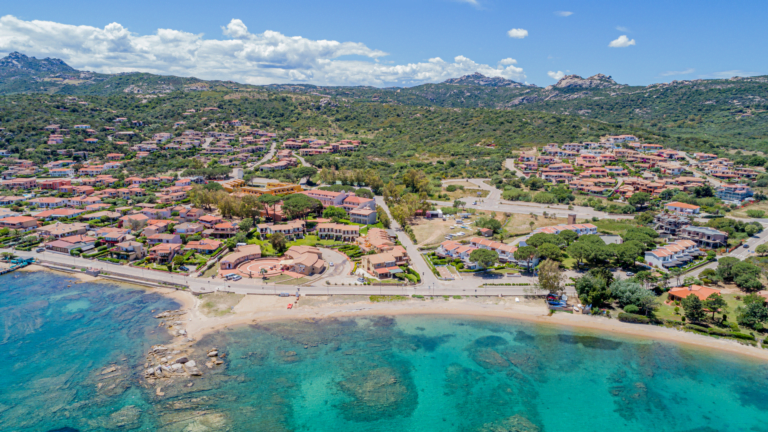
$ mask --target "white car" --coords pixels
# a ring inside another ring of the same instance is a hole
[[[330,261],[329,266],[333,267],[335,265],[333,264],[335,263],[331,262]]]

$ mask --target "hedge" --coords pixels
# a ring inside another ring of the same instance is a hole
[[[632,314],[624,312],[620,312],[618,316],[619,321],[631,323],[637,323],[648,324],[651,322],[650,318],[642,315]]]
[[[709,329],[705,327],[695,325],[691,324],[689,324],[685,325],[686,330],[687,329],[696,331],[704,333],[708,333],[709,331]]]
[[[755,341],[755,337],[752,335],[742,333],[738,332],[733,332],[729,334],[731,335],[730,336],[738,339],[749,340]]]

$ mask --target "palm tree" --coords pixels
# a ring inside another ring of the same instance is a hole
[[[670,274],[676,281],[676,286],[680,286],[680,277],[681,277],[683,273],[682,269],[678,268],[679,267],[675,267],[671,269],[670,270]]]
[[[534,221],[530,221],[529,224],[531,232],[532,232],[535,224]]]

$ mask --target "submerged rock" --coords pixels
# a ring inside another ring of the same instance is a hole
[[[108,420],[105,425],[108,429],[115,429],[130,430],[139,428],[141,426],[140,422],[141,410],[133,405],[129,405],[110,415]]]
[[[541,429],[526,418],[520,415],[515,415],[511,417],[491,423],[487,423],[475,430],[478,432],[539,432]]]

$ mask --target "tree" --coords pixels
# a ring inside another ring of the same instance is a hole
[[[472,251],[469,258],[473,262],[475,262],[482,267],[487,269],[495,264],[498,260],[498,254],[497,252],[485,249],[477,249]]]
[[[342,208],[333,206],[328,206],[323,212],[323,217],[334,220],[336,222],[343,219],[347,219],[347,215],[346,211]]]
[[[559,246],[549,243],[545,243],[537,248],[538,255],[541,257],[549,260],[558,261],[562,258],[562,250]]]
[[[287,248],[287,244],[286,237],[281,233],[275,233],[270,236],[269,241],[272,246],[278,254],[282,254]]]
[[[753,236],[758,232],[758,228],[754,225],[753,225],[749,224],[751,225],[747,225],[744,227],[744,231],[749,237]]]
[[[724,298],[718,293],[713,293],[708,298],[704,300],[703,305],[713,313],[712,318],[714,321],[715,313],[719,311],[723,313],[727,311],[727,304]]]
[[[377,210],[377,215],[378,221],[382,223],[382,224],[385,228],[389,229],[391,225],[391,221],[388,214],[387,214],[385,209],[383,207],[379,206],[376,210]]]
[[[270,217],[270,210],[269,212],[270,206],[274,210],[274,206],[282,200],[280,197],[272,195],[266,194],[262,194],[257,199],[258,203],[264,206],[266,213],[267,217]]]
[[[718,276],[725,282],[731,282],[734,278],[733,267],[741,261],[737,258],[733,257],[723,257],[718,261],[717,272]]]
[[[514,253],[514,257],[516,261],[521,262],[525,262],[530,273],[531,268],[534,259],[538,257],[538,252],[536,248],[531,246],[524,246],[517,249]]]
[[[768,311],[764,304],[754,302],[737,307],[737,322],[742,325],[757,329],[762,329],[762,325],[768,318]]]
[[[643,251],[643,245],[636,241],[629,241],[618,245],[614,245],[615,260],[617,265],[621,267],[630,267],[634,265],[636,259]]]
[[[542,233],[538,233],[533,235],[526,240],[526,244],[537,248],[546,243],[552,244],[558,246],[565,246],[566,242],[559,235],[553,234]]]
[[[575,232],[571,230],[564,230],[559,233],[559,235],[566,243],[566,245],[570,245],[573,242],[578,239],[578,234]]]
[[[676,283],[675,286],[680,286],[680,277],[682,276],[683,272],[679,267],[673,267],[675,268],[671,268],[669,272],[671,276],[675,279]]]
[[[628,279],[624,280],[615,280],[610,286],[611,292],[614,297],[622,307],[632,304],[642,309],[646,308],[649,303],[652,303],[647,298],[656,298],[655,294],[651,291],[644,288],[639,284],[631,280]]]
[[[540,264],[538,270],[538,277],[537,288],[547,292],[560,295],[564,293],[565,289],[565,285],[567,278],[564,272],[560,270],[558,262],[547,259]]]
[[[700,322],[704,317],[703,305],[700,299],[694,294],[691,294],[682,300],[681,304],[684,309],[684,314],[687,320],[691,322]]]
[[[501,232],[502,226],[500,221],[494,218],[487,218],[481,217],[475,222],[478,227],[490,229],[495,233]]]
[[[282,208],[285,214],[291,219],[295,219],[301,217],[305,217],[310,213],[319,211],[322,207],[322,203],[318,200],[303,194],[293,194],[284,198],[283,201]]]
[[[465,202],[458,199],[455,199],[453,203],[453,208],[454,208],[458,209],[463,207],[467,204]]]
[[[601,307],[611,298],[611,292],[609,288],[609,284],[602,278],[588,274],[575,280],[575,288],[581,302],[586,305],[591,305],[597,308]]]
[[[244,219],[240,221],[239,228],[240,230],[247,233],[248,232],[253,228],[254,222],[253,224],[253,219],[247,218]]]
[[[177,267],[183,265],[185,261],[184,256],[182,255],[176,255],[172,260],[172,262],[173,266]]]
[[[632,195],[629,199],[629,204],[635,206],[636,208],[644,206],[648,202],[649,202],[651,198],[650,194],[643,192],[639,192]]]
[[[577,267],[579,267],[581,263],[586,262],[589,255],[589,247],[586,243],[578,242],[573,242],[566,250],[567,254],[577,261]]]
[[[768,254],[768,243],[764,243],[759,245],[758,245],[755,250],[756,253],[762,256]]]

